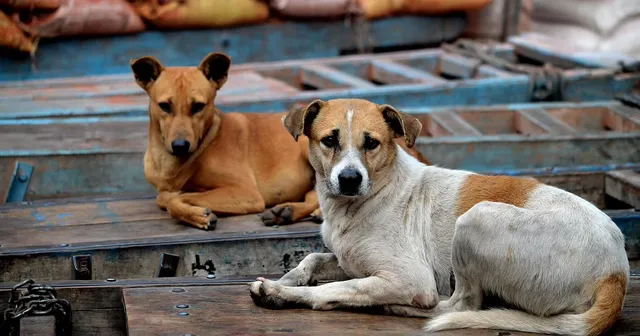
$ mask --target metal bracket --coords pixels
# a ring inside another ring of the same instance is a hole
[[[75,255],[71,258],[73,259],[73,263],[75,275],[75,280],[92,280],[92,259],[91,255]]]
[[[178,264],[180,260],[180,256],[175,255],[166,253],[162,253],[159,267],[157,273],[157,277],[175,277],[176,275]]]
[[[191,270],[192,268],[192,275],[195,277],[199,270],[204,270],[207,274],[207,276],[211,276],[212,274],[215,278],[215,273],[216,269],[215,266],[211,260],[206,260],[204,264],[201,264],[200,258],[200,254],[196,254],[195,257],[195,263],[192,263]]]
[[[5,203],[10,203],[23,202],[25,198],[28,188],[34,169],[33,165],[23,162],[17,161],[15,165],[14,171],[12,177],[5,199]]]

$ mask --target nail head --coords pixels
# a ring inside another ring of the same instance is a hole
[[[176,308],[180,309],[184,309],[189,308],[189,305],[187,304],[180,304],[176,305]]]
[[[215,279],[216,277],[216,275],[214,274],[208,274],[207,277],[209,279]]]
[[[180,312],[176,315],[181,316],[187,316],[190,314],[187,312]]]
[[[58,245],[61,247],[67,247],[70,245],[66,243],[63,243]]]
[[[186,291],[182,288],[175,288],[171,290],[173,291],[171,292],[177,293],[181,293]]]
[[[117,280],[114,278],[107,278],[106,281],[109,282],[114,282]]]

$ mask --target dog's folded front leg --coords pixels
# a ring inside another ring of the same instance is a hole
[[[391,280],[396,278],[392,275],[383,277],[378,275],[344,281],[328,283],[315,287],[293,287],[283,286],[275,281],[260,278],[255,282],[251,284],[250,292],[255,303],[259,305],[274,309],[287,307],[294,304],[307,306],[313,309],[322,310],[328,310],[336,308],[363,307],[390,305],[411,305],[416,296],[411,289],[400,281]],[[436,291],[420,293],[420,300],[427,302],[432,306],[437,303],[438,296]]]
[[[284,225],[294,223],[308,217],[316,222],[322,222],[322,218],[316,190],[310,190],[305,196],[304,202],[290,202],[277,205],[264,211],[260,216],[264,224],[268,226],[277,225]]]
[[[297,286],[316,285],[318,281],[328,280],[339,281],[350,279],[339,265],[336,256],[332,253],[312,253],[307,256],[294,268],[277,281],[280,285],[287,286]]]
[[[264,210],[265,205],[262,197],[257,190],[251,190],[251,188],[229,187],[223,187],[204,192],[196,193],[183,193],[169,200],[167,206],[167,210],[171,216],[175,218],[191,224],[199,228],[206,229],[214,229],[217,222],[216,214],[223,215],[241,215],[260,212]]]
[[[160,191],[157,196],[156,201],[157,205],[163,210],[166,210],[169,202],[174,198],[180,195],[181,193],[182,192],[161,191]]]

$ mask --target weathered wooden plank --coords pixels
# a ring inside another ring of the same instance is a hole
[[[54,202],[42,201],[26,204],[3,205],[0,209],[0,236],[4,237],[0,247],[0,282],[17,281],[26,278],[35,278],[44,281],[74,279],[73,255],[92,255],[92,279],[155,277],[162,253],[169,253],[180,257],[175,276],[206,275],[205,264],[209,263],[219,279],[252,274],[281,274],[296,265],[307,253],[325,251],[319,232],[318,224],[306,222],[282,227],[264,227],[256,215],[221,218],[215,231],[208,232],[180,224],[158,208],[152,195],[145,198],[80,199]],[[581,171],[565,171],[561,173],[550,171],[525,172],[542,182],[562,188],[584,198],[601,208],[606,208],[605,189],[605,173],[586,168]],[[640,257],[640,213],[631,211],[613,212],[606,210],[627,236],[628,255]],[[522,175],[512,171],[509,175]],[[491,174],[505,172],[487,172]]]
[[[482,136],[482,133],[467,122],[458,115],[453,112],[443,112],[439,113],[434,113],[430,115],[431,119],[445,129],[450,135],[455,136]]]
[[[369,68],[369,75],[371,79],[387,84],[401,84],[409,82],[417,83],[440,84],[446,83],[446,80],[430,73],[395,62],[381,59],[372,61]]]
[[[184,292],[175,293],[167,288],[128,288],[123,290],[124,302],[126,309],[129,335],[174,335],[193,334],[197,335],[237,333],[244,334],[277,335],[284,333],[292,334],[319,335],[335,334],[344,335],[421,335],[425,319],[417,318],[409,318],[377,314],[369,310],[314,311],[309,309],[281,310],[269,310],[256,306],[249,297],[246,286],[238,285],[224,286],[184,287]],[[630,282],[621,316],[611,330],[611,334],[620,335],[635,335],[640,328],[640,281],[633,277]],[[499,332],[495,330],[481,330],[461,329],[437,333],[452,336],[509,334],[514,335],[533,335],[519,332]],[[178,308],[177,305],[188,305],[188,308]],[[183,311],[189,314],[178,314]]]
[[[509,73],[481,63],[477,60],[435,49],[427,49],[418,51],[319,59],[233,65],[231,79],[241,76],[243,72],[259,73],[262,78],[256,81],[237,79],[237,87],[231,83],[222,89],[217,99],[217,105],[224,110],[244,112],[263,112],[285,110],[296,104],[304,103],[317,98],[324,99],[356,97],[372,100],[377,103],[415,107],[430,105],[476,105],[503,104],[532,101],[530,81],[527,75]],[[133,85],[131,75],[119,77],[51,80],[28,83],[17,82],[1,85],[7,93],[0,100],[8,103],[0,104],[0,118],[27,118],[110,115],[145,115],[148,101],[145,95]],[[561,93],[557,98],[569,101],[587,101],[610,99],[618,93],[629,91],[640,82],[640,73],[618,74],[608,69],[578,69],[560,72],[561,79],[557,88]],[[489,52],[497,55],[511,48],[512,57],[516,56],[512,45],[485,46]],[[318,90],[302,91],[301,79],[313,82]],[[434,80],[430,73],[438,73],[455,81]],[[370,80],[387,85],[375,85],[364,79]],[[117,81],[127,84],[117,89]],[[375,70],[377,61],[380,69]],[[321,71],[314,71],[318,66]]]
[[[640,109],[637,109],[629,107],[624,105],[619,104],[611,107],[611,111],[619,115],[620,115],[638,125],[640,125]]]
[[[446,166],[475,171],[485,171],[493,169],[520,169],[562,166],[610,164],[636,162],[640,161],[640,137],[628,134],[604,138],[588,134],[577,136],[564,135],[560,136],[533,136],[527,137],[518,135],[502,134],[479,138],[467,137],[445,137],[433,138],[419,137],[416,142],[416,148],[432,162]]]
[[[631,170],[624,170],[622,171],[611,171],[606,174],[605,183],[605,188],[606,194],[630,205],[636,209],[640,210],[640,172]]]
[[[110,37],[77,38],[72,40],[52,41],[43,41],[39,44],[36,60],[37,71],[33,71],[31,60],[0,59],[0,81],[123,73],[128,72],[129,60],[144,55],[154,55],[169,65],[198,64],[205,55],[213,50],[222,51],[230,55],[235,63],[239,63],[339,56],[342,52],[356,50],[359,42],[357,32],[341,20],[326,22],[290,21],[224,29],[206,30],[172,31],[168,32],[150,31],[135,35]],[[383,48],[400,46],[433,44],[458,37],[465,28],[466,18],[461,12],[449,15],[429,17],[415,16],[394,17],[369,22],[368,39],[364,42],[377,41],[371,47]]]
[[[346,74],[330,67],[319,64],[309,64],[301,67],[300,72],[300,82],[321,89],[350,88],[372,88],[377,85],[363,79]]]
[[[460,79],[471,78],[475,77],[476,74],[481,63],[481,61],[474,59],[469,58],[456,54],[446,53],[441,56],[439,68],[440,72]]]
[[[47,316],[27,316],[20,319],[19,326],[19,335],[38,336],[56,336],[56,323],[55,316],[51,315]]]
[[[406,112],[416,115],[424,124],[424,136],[418,139],[418,147],[432,162],[449,167],[479,171],[589,165],[601,165],[640,162],[638,143],[640,139],[640,129],[631,119],[611,119],[609,110],[623,105],[609,102],[582,104],[520,104],[509,106],[477,107],[455,107],[456,114],[482,134],[458,138],[433,119],[431,115],[453,110],[446,107],[413,109],[398,107]],[[25,200],[31,200],[47,198],[132,193],[153,193],[153,189],[143,176],[142,157],[147,144],[147,117],[111,117],[107,118],[35,119],[31,120],[0,120],[0,195],[6,195],[15,162],[20,161],[35,165]],[[575,133],[547,134],[527,118],[520,118],[518,113],[542,108],[554,120],[563,120],[577,129]],[[622,125],[619,132],[608,126]]]
[[[564,123],[558,119],[551,117],[546,111],[539,109],[530,109],[526,110],[518,111],[518,114],[522,116],[528,120],[532,123],[538,126],[547,132],[555,134],[571,134],[577,131]]]

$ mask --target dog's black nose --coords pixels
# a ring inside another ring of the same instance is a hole
[[[179,156],[183,156],[188,154],[189,152],[190,145],[189,141],[182,139],[173,140],[171,144],[172,148],[173,154]]]
[[[339,186],[341,194],[348,196],[353,196],[357,194],[361,184],[363,178],[360,172],[355,169],[351,168],[346,168],[339,173],[338,178]]]

